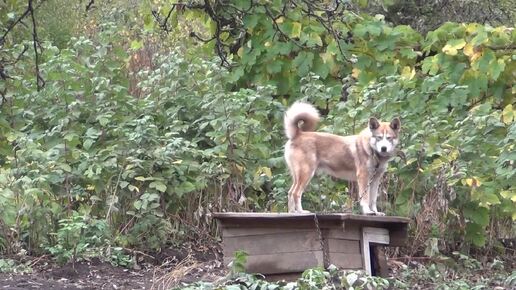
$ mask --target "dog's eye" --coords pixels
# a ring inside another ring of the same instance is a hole
[[[389,141],[392,141],[393,137],[387,137],[385,138]]]
[[[382,136],[375,136],[376,140],[378,141],[382,140]]]

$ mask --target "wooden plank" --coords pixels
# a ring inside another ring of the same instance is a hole
[[[246,229],[244,228],[267,227],[277,228],[292,229],[315,229],[315,222],[312,215],[309,219],[301,219],[299,220],[291,219],[228,219],[220,220],[221,226],[224,228],[239,228]],[[320,221],[319,224],[320,228],[338,227],[342,225],[342,221],[336,220],[323,221],[325,222]]]
[[[310,268],[323,265],[323,256],[322,251],[307,251],[309,252],[287,253],[247,256],[246,271],[249,273],[274,274],[283,273],[293,273],[302,272],[307,269]],[[231,262],[232,257],[224,257],[224,264],[227,265]]]
[[[363,267],[362,256],[360,253],[351,254],[343,253],[330,253],[330,263],[340,268],[347,269],[362,269]]]
[[[219,220],[258,220],[294,220],[296,221],[313,219],[314,213],[260,213],[238,212],[226,212],[224,213],[213,213],[212,216]],[[348,220],[363,221],[367,221],[379,223],[408,223],[411,219],[395,216],[384,216],[364,215],[360,215],[348,213],[335,213],[323,214],[317,213],[318,221],[343,221]]]
[[[366,240],[371,243],[385,244],[389,244],[390,240],[389,231],[386,229],[382,228],[364,227],[362,230],[364,235],[363,240],[366,241]]]
[[[328,241],[328,247],[329,245],[328,251],[331,253],[336,253],[355,254],[359,254],[361,253],[360,246],[360,241],[356,240],[350,240],[338,239],[330,238],[326,241]]]
[[[223,238],[243,236],[251,236],[269,234],[281,233],[286,234],[302,232],[315,232],[315,225],[314,229],[308,228],[292,228],[270,227],[256,227],[250,228],[252,227],[238,228],[223,228]]]
[[[248,236],[224,237],[223,242],[224,256],[233,256],[233,253],[238,250],[242,250],[246,252],[250,255],[257,255],[296,252],[300,252],[316,250],[320,250],[320,242],[317,234],[313,231],[307,232],[279,233],[267,234],[259,236]]]
[[[353,240],[360,240],[361,238],[361,230],[359,226],[359,225],[348,222],[345,222],[343,226],[336,228],[332,228],[328,229],[325,233],[325,237],[330,238],[335,238]]]

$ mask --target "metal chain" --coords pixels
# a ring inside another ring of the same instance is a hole
[[[330,261],[329,263],[329,258],[328,247],[326,247],[324,241],[317,216],[317,213],[314,213],[314,219],[315,225],[319,240],[323,257],[323,268],[325,268],[329,267]]]
[[[359,190],[359,194],[358,198],[355,202],[355,204],[360,204],[360,202],[362,198],[364,193],[367,192],[370,194],[370,187],[372,183],[377,172],[376,172],[379,165],[379,160],[376,159],[378,158],[375,158],[377,163],[377,165],[373,167],[373,171],[371,175],[369,177],[367,185],[365,191],[360,192],[360,187]],[[375,154],[374,156],[376,156]]]
[[[312,215],[314,216],[314,220],[315,226],[319,240],[321,249],[323,256],[323,267],[326,269],[330,265],[328,249],[325,245],[324,239],[320,227],[317,215],[317,212]],[[373,170],[372,174],[371,174],[366,187],[367,192],[370,192],[370,187],[375,177],[378,165],[379,165],[379,160],[375,160],[378,162],[377,166],[374,167]],[[360,202],[362,198],[364,192],[360,193],[359,191],[359,197],[357,202]]]

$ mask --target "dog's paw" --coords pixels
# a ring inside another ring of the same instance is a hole
[[[380,216],[385,216],[385,213],[376,211],[375,214],[375,215]]]
[[[296,212],[300,213],[312,213],[310,211],[306,210],[300,210]]]
[[[375,212],[368,209],[362,209],[362,214],[367,215],[373,215],[377,214]]]

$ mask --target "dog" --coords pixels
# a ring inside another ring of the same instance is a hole
[[[359,189],[359,200],[361,208],[363,214],[378,215],[386,215],[377,210],[377,202],[378,190],[382,176],[386,170],[388,162],[396,153],[396,147],[399,141],[401,123],[399,118],[395,118],[390,122],[381,122],[372,116],[369,120],[368,126],[357,135],[342,136],[321,132],[314,132],[320,118],[317,109],[310,104],[302,102],[296,102],[285,112],[284,119],[285,132],[288,139],[285,145],[285,159],[293,181],[288,193],[288,212],[306,213],[310,211],[303,210],[301,202],[303,191],[317,170],[320,170],[334,177],[357,182]]]

